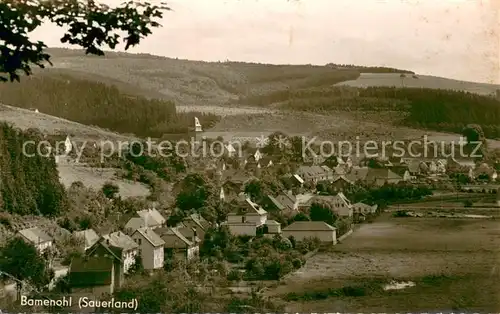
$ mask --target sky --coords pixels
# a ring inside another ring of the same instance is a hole
[[[476,0],[258,0],[173,0],[167,2],[172,11],[166,13],[162,22],[163,27],[157,29],[137,47],[128,51],[184,59],[214,61],[240,61],[282,64],[314,64],[323,65],[327,63],[386,66],[407,69],[423,75],[434,75],[463,80],[500,84],[500,13],[500,0],[481,1]],[[68,47],[58,42],[64,31],[47,23],[33,33],[32,38],[45,41],[50,47]],[[109,5],[120,4],[120,0],[100,0]]]

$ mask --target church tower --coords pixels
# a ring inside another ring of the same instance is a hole
[[[194,130],[195,134],[194,137],[197,142],[200,141],[201,143],[203,133],[202,126],[198,118],[196,117],[194,118],[195,126]]]

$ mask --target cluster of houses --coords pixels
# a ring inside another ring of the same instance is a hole
[[[257,147],[246,150],[244,156],[236,156],[240,167],[229,166],[221,159],[209,165],[205,164],[203,170],[213,174],[220,187],[220,201],[225,202],[236,200],[239,206],[227,215],[227,220],[223,223],[233,235],[250,237],[259,235],[293,237],[298,241],[314,237],[333,245],[337,243],[337,228],[321,221],[296,221],[282,228],[279,222],[269,218],[269,212],[276,212],[292,217],[300,213],[307,213],[314,203],[327,203],[335,215],[350,222],[361,220],[377,212],[377,206],[360,203],[353,204],[344,193],[348,188],[360,183],[376,186],[418,181],[423,178],[437,178],[445,175],[452,163],[459,169],[467,169],[464,174],[473,179],[484,177],[494,181],[499,177],[493,168],[485,164],[477,166],[472,162],[448,159],[387,158],[379,161],[380,167],[369,167],[363,163],[363,157],[337,157],[335,168],[327,166],[325,159],[318,156],[311,156],[292,173],[288,173],[281,178],[291,188],[273,195],[268,195],[258,204],[244,193],[245,184],[259,177],[259,171],[264,168],[274,167],[282,162],[281,157],[267,156]],[[91,229],[72,233],[73,237],[81,240],[83,256],[73,258],[67,270],[69,283],[73,291],[85,292],[93,294],[112,293],[123,284],[126,274],[132,272],[138,260],[146,271],[152,271],[163,268],[166,259],[173,257],[187,261],[195,259],[199,256],[199,248],[211,224],[200,215],[191,214],[174,227],[167,226],[165,217],[156,209],[139,210],[126,224],[123,230],[101,235]],[[18,235],[33,245],[42,253],[54,246],[54,239],[37,227],[17,231]],[[317,183],[325,183],[335,191],[336,195],[321,195],[314,191]],[[228,143],[226,149],[228,157],[235,157],[236,150]],[[71,151],[71,142],[67,137],[65,151]],[[201,133],[201,126],[196,118],[195,130]]]

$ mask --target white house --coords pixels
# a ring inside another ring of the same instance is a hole
[[[338,194],[332,197],[331,201],[334,207],[333,208],[334,210],[339,216],[344,217],[352,217],[353,215],[353,207],[351,203],[347,198],[342,192],[339,192]]]
[[[131,234],[136,230],[140,228],[147,227],[153,229],[163,227],[166,223],[166,219],[155,209],[144,209],[146,210],[137,211],[137,216],[130,219],[125,226],[125,230],[126,230]]]
[[[228,214],[227,221],[223,224],[227,225],[232,234],[239,235],[246,235],[255,236],[258,228],[262,227],[266,223],[267,219],[267,212],[259,205],[251,201],[250,198],[245,198],[241,208],[237,211]]]
[[[225,145],[226,151],[228,156],[230,157],[234,157],[236,153],[236,149],[234,147],[231,143],[227,143],[229,144]]]
[[[49,248],[53,246],[54,242],[53,238],[48,235],[39,228],[37,227],[33,227],[31,228],[25,229],[18,231],[18,234],[26,241],[31,244],[41,253],[45,252]]]
[[[65,155],[69,154],[72,150],[73,148],[70,137],[68,135],[65,140],[64,147],[65,145]]]
[[[297,241],[302,241],[306,239],[313,238],[318,238],[321,242],[335,244],[337,243],[336,228],[324,222],[320,221],[297,221],[282,229],[282,235],[287,238],[292,237]]]
[[[135,263],[136,256],[140,255],[139,254],[139,247],[135,241],[123,232],[120,231],[112,233],[103,236],[104,240],[105,240],[107,245],[121,249],[122,253],[121,259],[123,262],[123,272],[126,274],[129,270]]]
[[[281,232],[281,224],[278,222],[274,220],[267,220],[265,224],[267,228],[267,234],[275,235],[276,234],[280,234]]]
[[[362,203],[363,202],[359,202],[352,205],[354,213],[366,215],[369,214],[375,214],[377,210],[378,206],[376,205],[372,205],[372,206]]]
[[[150,270],[155,269],[159,269],[163,267],[164,261],[164,240],[150,228],[139,228],[133,233],[131,237],[137,244],[139,248],[141,258],[144,269]]]

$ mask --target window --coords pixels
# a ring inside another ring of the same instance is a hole
[[[137,242],[140,246],[141,244],[141,239],[139,239],[141,238],[137,239]]]
[[[244,223],[246,222],[246,217],[244,216],[242,216],[241,222]]]

